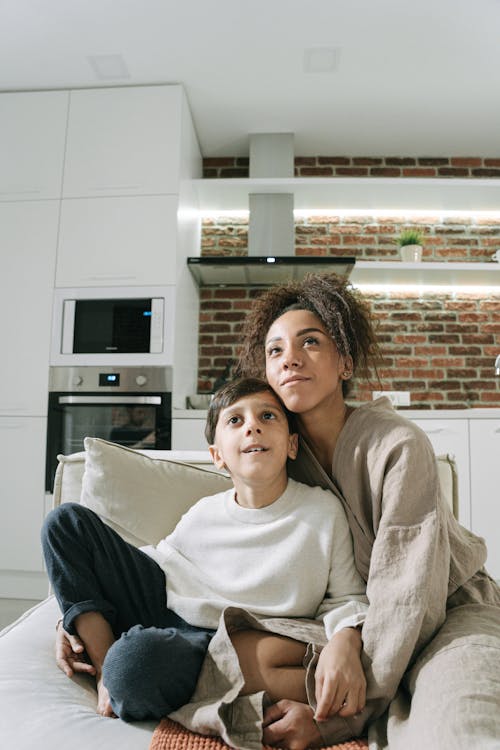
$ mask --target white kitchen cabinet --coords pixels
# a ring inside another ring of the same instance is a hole
[[[50,92],[5,93],[0,96],[0,119],[2,136],[0,140],[0,201],[60,198],[61,190],[69,93],[64,91]]]
[[[471,472],[472,510],[471,526],[473,532],[485,538],[488,548],[487,570],[495,579],[500,580],[500,419],[478,419],[470,421],[470,450]]]
[[[193,410],[193,418],[192,415],[175,418],[175,412],[172,421],[172,450],[208,450],[207,442],[204,435],[204,431],[206,422],[205,412],[200,412],[197,415],[197,410]]]
[[[429,417],[412,419],[427,435],[437,455],[444,454],[451,454],[454,458],[456,463],[458,476],[459,516],[460,523],[467,528],[471,529],[471,495],[470,486],[471,482],[469,460],[469,419],[444,419],[433,417],[432,412],[428,412]]]
[[[179,188],[183,98],[182,87],[173,85],[90,89],[71,92],[63,191],[63,197],[73,197],[178,193]]]
[[[176,195],[93,198],[62,200],[57,263],[56,287],[161,285],[176,283],[177,214],[178,200]]]
[[[37,417],[0,417],[0,458],[2,482],[2,501],[0,505],[0,571],[31,571],[41,573],[43,569],[40,542],[40,531],[44,515],[44,482],[45,460],[46,419]]]
[[[0,336],[3,363],[0,369],[0,415],[13,416],[45,416],[47,407],[48,374],[52,305],[52,293],[54,280],[59,208],[59,201],[42,201],[0,203],[0,233],[2,293],[0,297]]]

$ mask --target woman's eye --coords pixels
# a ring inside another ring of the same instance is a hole
[[[271,346],[273,347],[268,348],[267,352],[267,356],[269,357],[274,356],[280,352],[281,351],[280,347],[276,346]]]
[[[308,337],[304,339],[304,344],[307,345],[317,345],[319,344],[319,340],[315,337],[311,336],[308,336]]]

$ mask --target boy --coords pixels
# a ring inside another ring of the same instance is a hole
[[[316,674],[317,719],[342,711],[348,716],[364,706],[364,678],[359,657],[360,637],[355,628],[363,621],[366,608],[363,584],[355,569],[349,529],[340,503],[331,493],[286,479],[286,462],[297,453],[297,435],[291,433],[283,405],[263,380],[245,379],[226,384],[213,398],[208,412],[206,434],[215,466],[229,470],[235,489],[200,500],[183,516],[173,533],[156,546],[127,554],[147,556],[151,564],[164,574],[168,606],[179,620],[179,633],[193,639],[199,652],[200,638],[208,640],[228,607],[234,607],[264,618],[322,618],[330,648],[338,654],[338,669],[335,675]],[[170,696],[164,714],[175,711],[171,683],[180,677],[171,673],[172,653],[159,649],[145,636],[149,630],[137,625],[108,648],[101,674],[111,696],[110,703],[114,711],[124,718],[144,718],[145,712],[158,717],[158,709],[143,705],[137,710],[137,694],[150,693],[139,683],[142,678]],[[266,691],[271,701],[290,699],[307,703],[304,662],[306,643],[264,631],[249,629],[236,631],[231,636],[244,680],[241,696]],[[151,678],[150,661],[160,665],[163,682],[170,682],[168,689]],[[81,636],[89,652],[85,635]],[[82,635],[78,621],[75,628]]]

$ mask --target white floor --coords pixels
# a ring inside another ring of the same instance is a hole
[[[38,600],[10,599],[0,598],[0,630],[8,625],[15,620],[22,614],[33,606],[38,603]]]

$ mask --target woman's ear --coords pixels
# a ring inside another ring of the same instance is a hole
[[[354,368],[352,357],[350,355],[342,356],[341,365],[341,378],[344,380],[348,380],[352,377]]]
[[[298,451],[298,433],[293,433],[288,436],[289,438],[288,452],[287,454],[289,459],[293,460],[296,458]]]
[[[208,448],[212,461],[217,468],[221,470],[226,469],[225,463],[216,445],[215,444],[208,446]]]

